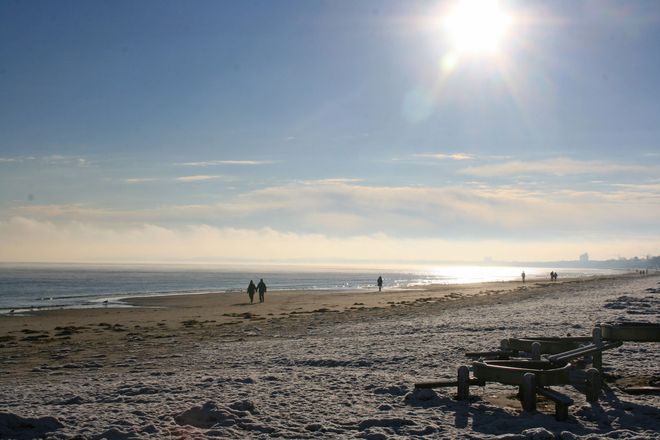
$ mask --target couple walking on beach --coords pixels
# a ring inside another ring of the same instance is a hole
[[[251,279],[247,289],[248,295],[250,299],[250,302],[252,305],[255,291],[258,291],[259,295],[259,302],[262,303],[265,301],[265,292],[267,291],[267,287],[262,278],[256,286]]]

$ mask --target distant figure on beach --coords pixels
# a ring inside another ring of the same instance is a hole
[[[551,281],[556,281],[557,277],[557,273],[553,271],[552,270],[550,274],[551,278]]]
[[[525,278],[526,276],[524,270],[521,274],[522,282],[525,283]]]
[[[259,293],[259,300],[262,304],[265,300],[264,295],[265,297],[265,292],[267,291],[267,287],[262,278],[260,281],[257,286],[257,289]]]
[[[257,289],[256,285],[254,284],[253,280],[250,280],[247,290],[251,305],[253,302],[254,294]]]
[[[379,293],[382,289],[383,283],[383,280],[381,276],[379,276],[377,280],[377,284],[379,289]]]

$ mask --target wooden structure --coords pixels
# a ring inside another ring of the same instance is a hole
[[[660,342],[660,324],[640,323],[598,324],[593,330],[591,337],[547,338],[514,338],[502,340],[499,350],[466,353],[467,357],[475,359],[472,364],[472,377],[469,366],[459,366],[456,380],[446,380],[416,383],[415,388],[457,387],[457,400],[469,401],[469,386],[485,386],[488,381],[519,386],[519,396],[524,411],[532,412],[536,410],[537,403],[536,396],[540,395],[555,403],[555,419],[565,421],[568,417],[568,408],[575,402],[570,398],[549,387],[559,385],[572,385],[584,390],[585,398],[588,402],[597,402],[602,389],[602,356],[604,351],[619,347],[625,341],[648,342]],[[569,372],[584,369],[584,373],[576,379]],[[652,389],[651,394],[660,391],[654,387],[643,387]]]

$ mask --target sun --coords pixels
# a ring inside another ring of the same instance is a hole
[[[453,49],[458,54],[470,54],[474,55],[489,54],[497,54],[501,47],[503,41],[509,32],[512,22],[512,17],[502,8],[497,0],[460,0],[448,13],[443,21],[443,27],[447,33]]]

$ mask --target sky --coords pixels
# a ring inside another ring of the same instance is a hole
[[[2,1],[0,7],[0,262],[178,262],[344,264],[437,264],[448,262],[575,260],[586,251],[592,260],[660,254],[660,2],[654,1],[506,1],[472,4],[467,20],[448,21],[463,4],[458,1],[128,1]]]

